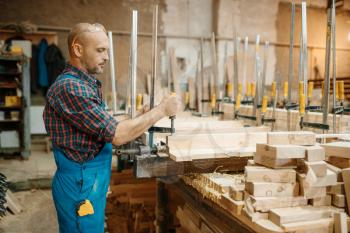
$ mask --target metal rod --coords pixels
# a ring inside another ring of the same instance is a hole
[[[294,47],[293,49],[294,43],[294,39],[295,21],[295,3],[292,3],[291,6],[291,15],[290,34],[290,39],[289,58],[289,69],[288,84],[289,82],[288,89],[288,103],[291,103],[292,101],[291,96],[292,90],[293,76],[294,72],[293,53]]]
[[[326,46],[325,67],[325,71],[323,101],[323,124],[327,124],[328,120],[329,104],[329,99],[330,79],[330,66],[331,46],[331,41],[332,21],[332,17],[331,8],[330,6],[327,10],[327,27]]]
[[[155,82],[157,78],[157,58],[158,52],[157,48],[158,48],[157,44],[158,40],[158,5],[154,5],[153,16],[153,21],[152,28],[153,26],[152,41],[152,55],[151,76],[151,80],[150,101],[150,109],[154,109],[155,95]],[[149,146],[153,148],[154,140],[154,136],[153,132],[149,132]]]
[[[259,86],[260,72],[260,63],[259,50],[260,40],[260,36],[259,33],[256,37],[255,52],[255,86],[256,84],[255,92],[254,103],[253,112],[254,116],[256,116],[257,110],[257,106],[259,103],[259,88],[256,88]]]
[[[293,60],[294,42],[295,20],[295,3],[292,3],[291,6],[291,10],[290,35],[290,39],[289,58],[289,64],[288,89],[288,99],[287,103],[290,104],[292,103],[292,85],[294,80],[293,75],[294,77],[294,64]],[[287,128],[289,132],[291,129],[291,112],[289,109],[287,112]]]
[[[236,30],[235,32],[233,44],[234,48],[233,66],[233,74],[234,76],[233,83],[234,89],[233,87],[234,93],[233,97],[235,101],[236,99],[237,101],[238,90],[239,80],[239,76],[238,72],[239,72],[238,64],[238,60],[239,44],[240,40],[237,35]]]
[[[304,95],[307,96],[307,92],[308,88],[307,89],[308,83],[308,60],[307,41],[307,12],[306,2],[302,2],[302,35],[303,41],[302,39],[303,45],[302,43],[303,57],[303,73],[304,91]],[[306,103],[307,102],[307,98],[305,98]]]
[[[212,60],[212,67],[213,81],[211,89],[213,90],[213,93],[210,94],[212,94],[215,93],[218,98],[219,93],[218,80],[217,74],[218,74],[217,60],[216,53],[216,48],[215,35],[213,31],[212,36],[211,44]]]
[[[201,91],[199,92],[200,98],[199,97],[200,103],[200,113],[203,113],[203,105],[204,103],[202,102],[203,98],[203,94],[205,93],[204,88],[204,66],[203,49],[203,39],[201,39],[200,42],[200,75],[200,81],[199,86],[200,84],[200,89]],[[210,98],[209,96],[208,100]]]
[[[114,57],[113,40],[113,36],[111,31],[108,31],[109,47],[109,59],[110,67],[111,79],[112,97],[112,103],[113,115],[116,115],[117,113],[117,98],[116,91],[115,72]]]
[[[244,43],[243,56],[243,66],[242,83],[242,94],[245,90],[246,91],[247,74],[247,66],[248,50],[248,38],[247,35],[244,39]]]
[[[268,56],[269,42],[267,41],[265,41],[264,52],[263,68],[262,79],[263,77],[262,84],[260,86],[261,90],[260,88],[261,93],[260,91],[262,98],[265,94],[266,81],[267,71],[267,64]]]
[[[151,84],[150,103],[150,109],[154,108],[154,104],[155,88],[155,81],[157,78],[157,62],[158,42],[158,5],[156,5],[154,6],[153,17],[153,24],[152,43],[152,57],[151,76]]]
[[[130,53],[131,51],[130,57],[130,61],[129,70],[131,82],[131,97],[130,95],[131,103],[131,118],[134,118],[136,115],[136,94],[137,74],[137,29],[138,17],[138,13],[135,9],[132,12],[132,31],[131,36]]]
[[[336,18],[335,1],[333,0],[332,3],[332,34],[331,38],[332,42],[332,56],[333,74],[333,109],[336,107],[336,91],[337,93],[336,86]],[[333,110],[333,134],[337,132],[336,127],[336,115]]]

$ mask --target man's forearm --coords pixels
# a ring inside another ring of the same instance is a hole
[[[115,145],[121,145],[131,141],[135,139],[140,136],[144,132],[159,120],[165,116],[166,115],[162,112],[160,108],[155,108],[142,115],[135,118],[122,121],[118,123],[112,143]]]

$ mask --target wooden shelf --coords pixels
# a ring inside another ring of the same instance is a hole
[[[0,120],[0,123],[18,123],[22,121],[18,119],[19,120],[6,119],[4,120]]]
[[[0,110],[20,110],[23,108],[20,106],[0,106]]]

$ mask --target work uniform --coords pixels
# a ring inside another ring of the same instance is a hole
[[[52,193],[57,213],[60,233],[104,233],[104,212],[106,204],[106,196],[110,179],[112,142],[117,124],[115,119],[105,111],[105,104],[102,97],[101,83],[91,75],[87,74],[73,66],[67,64],[65,69],[49,89],[47,96],[47,101],[43,115],[46,129],[52,141],[57,170],[54,176],[52,186]],[[82,216],[78,210],[87,199],[92,205],[93,213]]]

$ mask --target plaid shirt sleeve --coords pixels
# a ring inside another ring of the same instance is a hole
[[[76,80],[68,79],[69,80],[64,80],[60,86],[60,90],[50,104],[62,117],[72,125],[84,132],[98,137],[98,139],[107,142],[112,142],[116,128],[117,122],[103,107],[102,101],[89,86],[83,84]]]

